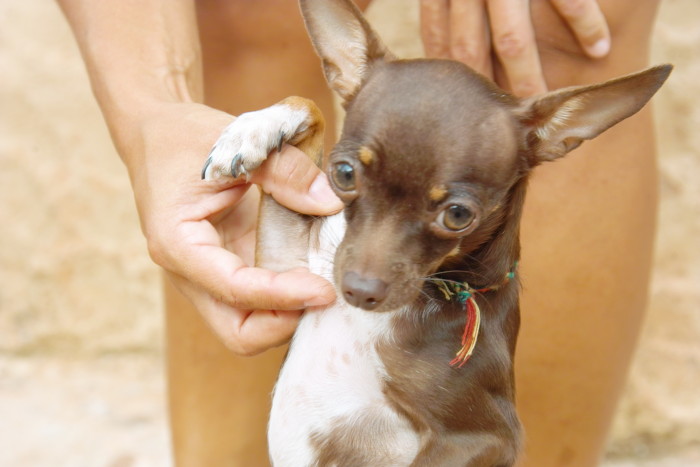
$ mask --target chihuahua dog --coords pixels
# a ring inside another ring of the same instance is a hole
[[[521,443],[521,430],[514,404],[513,359],[519,325],[517,263],[519,256],[519,225],[529,172],[542,162],[555,160],[641,109],[667,78],[672,67],[665,65],[593,86],[567,88],[524,100],[513,97],[461,63],[448,60],[398,60],[386,48],[350,0],[301,0],[302,14],[330,85],[341,98],[347,112],[341,138],[326,161],[322,155],[323,118],[312,102],[294,96],[264,110],[241,115],[220,137],[204,167],[203,179],[244,176],[259,166],[273,149],[286,143],[296,145],[326,169],[333,188],[346,207],[341,214],[319,219],[290,212],[263,194],[256,259],[260,266],[280,270],[304,266],[336,283],[340,298],[331,306],[307,310],[301,319],[275,389],[268,433],[272,463],[277,466],[513,466]]]

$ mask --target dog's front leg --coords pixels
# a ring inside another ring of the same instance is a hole
[[[274,105],[261,110],[242,114],[224,130],[211,151],[202,172],[202,178],[206,180],[247,177],[266,160],[269,153],[274,150],[280,151],[284,144],[294,145],[308,155],[316,165],[321,166],[323,157],[323,136],[325,123],[319,108],[310,100],[298,97],[289,97]],[[278,204],[269,195],[262,193],[257,234],[256,265],[281,272],[300,266],[307,266],[307,257],[309,245],[309,232],[314,218],[294,212]]]

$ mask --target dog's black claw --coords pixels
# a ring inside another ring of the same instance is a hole
[[[245,169],[242,164],[242,154],[237,153],[232,160],[231,165],[231,176],[235,178],[239,177],[241,174],[245,173]]]
[[[201,179],[204,180],[206,176],[206,172],[212,161],[211,155],[210,157],[208,157],[203,167],[201,174]]]
[[[277,152],[280,153],[284,144],[285,134],[283,131],[280,131],[279,138],[279,140],[277,144]]]

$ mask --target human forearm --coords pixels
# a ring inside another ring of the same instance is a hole
[[[252,267],[257,209],[256,191],[247,192],[248,185],[241,182],[208,183],[200,180],[200,169],[218,135],[234,119],[231,115],[202,105],[202,69],[193,0],[58,0],[72,26],[88,69],[93,89],[111,132],[115,144],[128,169],[143,230],[153,259],[192,302],[226,345],[238,353],[252,354],[286,341],[294,331],[299,311],[278,312],[268,310],[299,310],[306,306],[330,303],[335,297],[333,288],[326,280],[302,270],[279,273]],[[272,155],[271,168],[254,173],[251,180],[288,207],[313,215],[321,215],[342,209],[342,204],[332,192],[325,177],[309,158],[298,149],[287,146],[278,154]]]
[[[161,111],[163,104],[198,101],[202,99],[201,59],[193,1],[180,0],[58,0],[73,30],[88,70],[93,91],[102,110],[119,153],[129,168],[142,162],[133,159],[144,152],[133,149],[134,144],[139,144],[140,127],[148,116]]]

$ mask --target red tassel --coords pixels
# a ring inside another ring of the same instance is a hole
[[[465,303],[466,321],[464,332],[461,341],[462,346],[456,354],[455,358],[450,363],[451,366],[459,368],[465,365],[472,355],[477,342],[481,320],[481,312],[477,302],[474,296],[477,293],[485,293],[496,290],[514,278],[517,270],[518,262],[516,261],[513,265],[512,269],[507,273],[502,283],[494,286],[477,289],[473,289],[466,283],[443,282],[442,280],[438,284],[439,290],[444,294],[446,299],[451,299],[456,295],[458,300]]]
[[[450,363],[451,367],[457,365],[457,368],[461,368],[469,359],[473,353],[477,340],[480,326],[481,316],[480,310],[475,298],[472,296],[465,301],[466,318],[466,322],[464,331],[461,342],[462,346],[456,354],[456,356]]]

